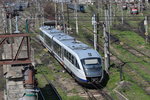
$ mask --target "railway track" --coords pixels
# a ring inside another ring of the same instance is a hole
[[[85,92],[87,95],[89,100],[113,100],[113,99],[106,91],[102,90],[98,87],[93,84],[95,89],[93,90],[94,89],[89,89],[85,87],[82,87],[81,85],[81,87]],[[42,45],[38,40],[34,39],[33,38],[34,41],[41,45]],[[43,73],[44,77],[45,79],[46,77]],[[48,80],[48,79],[47,78],[47,80]],[[102,87],[102,86],[101,85],[101,87]],[[44,100],[44,99],[43,98],[43,100]],[[61,100],[61,99],[60,98],[60,100]]]
[[[143,60],[145,62],[150,63],[149,60],[150,62],[150,55],[148,55],[133,47],[128,45],[128,44],[125,43],[121,41],[115,36],[111,34],[110,33],[110,37],[111,43],[114,43],[118,45],[121,45],[122,47],[123,48],[135,56],[140,57],[146,57],[147,59],[147,61]],[[120,44],[121,43],[123,44]]]
[[[129,52],[133,55],[137,57],[143,58],[142,61],[144,61],[146,63],[150,63],[150,55],[148,55],[137,49],[133,47],[128,45],[129,44],[124,43],[121,41],[115,36],[111,34],[110,33],[110,37],[111,43],[114,43],[121,46],[123,48]],[[84,23],[81,23],[79,24],[83,26],[81,26],[86,32],[93,33],[93,31],[87,27],[85,27],[87,26],[82,24]],[[93,42],[93,40],[91,39],[89,40]],[[122,42],[124,44],[119,44]],[[104,50],[102,48],[99,49]],[[88,14],[87,14],[88,16],[90,15]],[[102,44],[101,46],[103,47]]]
[[[46,76],[43,71],[39,68],[41,73],[42,73],[43,78],[47,81],[48,85],[47,88],[48,88],[50,92],[49,93],[51,98],[53,98],[55,100],[62,100],[61,96],[59,94],[56,89],[51,82]],[[44,99],[43,100],[45,99],[44,95],[42,94],[43,95],[42,98],[44,97]],[[42,90],[41,91],[42,93]]]
[[[84,87],[82,87],[84,91],[85,91],[87,95],[89,100],[114,100],[107,92],[101,89],[99,89],[101,88],[97,86],[93,84],[92,84],[94,88],[95,89],[88,89]]]
[[[110,37],[111,42],[116,44],[119,45],[120,45],[126,50],[135,56],[140,57],[145,57],[148,59],[142,61],[149,63],[150,63],[150,55],[148,55],[144,53],[139,50],[132,47],[125,43],[121,44],[123,45],[119,44],[123,41],[121,41],[115,36],[111,34]],[[86,27],[84,26],[86,25],[82,25],[82,26],[84,29],[85,30],[86,30],[93,33],[94,32],[90,29]],[[89,40],[91,41],[92,39]],[[94,41],[92,41],[92,42],[93,42]],[[102,46],[102,45],[101,44],[101,46]]]
[[[114,63],[120,67],[118,68],[126,66],[124,69],[124,72],[126,72],[130,75],[132,76],[133,80],[135,80],[136,83],[140,86],[142,86],[142,89],[147,93],[146,91],[145,91],[146,87],[150,86],[150,82],[149,79],[148,79],[144,76],[138,71],[133,68],[132,67],[129,63],[124,61],[115,54],[112,52],[111,53],[111,57],[114,57],[115,58],[113,62],[116,62]],[[121,44],[120,44],[121,42],[118,38],[113,35],[110,35],[111,42],[117,44],[117,45],[121,45],[122,47],[123,48],[133,55],[137,57],[142,57],[147,59],[143,59],[142,61],[144,61],[146,63],[150,63],[149,60],[150,62],[150,56],[138,50],[133,47],[132,47],[125,43]],[[103,52],[103,45],[101,44],[97,44],[98,48],[100,48]],[[84,29],[85,30],[93,33],[91,30],[84,26],[82,26]],[[88,39],[89,42],[90,40],[93,44],[93,40],[92,39]],[[117,59],[117,63],[116,61]]]
[[[149,63],[150,63],[150,55],[148,55],[144,53],[139,50],[134,48],[135,47],[132,47],[125,43],[123,43],[122,47],[132,54],[138,57],[143,57],[143,56],[147,58],[148,59],[142,61]],[[118,43],[123,42],[121,41],[115,36],[111,34],[110,37],[110,41],[111,39],[112,43],[115,43],[120,44]],[[85,25],[81,25],[84,26],[85,31],[86,30],[88,30],[88,31],[93,33],[93,31],[87,27],[85,27]],[[142,30],[140,26],[139,29],[139,31],[142,33],[144,32]],[[91,10],[92,13],[94,11],[92,7],[91,7],[90,11]],[[92,16],[87,13],[87,16],[91,17]],[[144,38],[146,37],[142,34],[142,36]],[[143,23],[144,22],[140,23],[143,24]],[[79,23],[82,24],[84,23]],[[144,21],[144,20],[143,19],[143,21]],[[143,25],[142,24],[142,26],[143,26]],[[140,35],[141,35],[141,34],[140,33]],[[150,38],[150,37],[149,36],[149,38]]]
[[[127,45],[127,44],[124,44],[124,49],[126,45],[126,48],[130,48],[130,50],[127,50],[127,51],[130,51],[130,53],[132,53],[133,55],[135,55],[135,56],[140,56],[140,55],[146,56],[147,58],[150,58],[148,55],[145,55],[145,54],[139,51],[136,49]],[[110,52],[111,53],[112,57],[114,56],[114,57],[116,57],[117,60],[119,60],[119,63],[121,65],[127,64],[128,65],[128,68],[132,69],[132,70],[130,70],[131,72],[136,72],[136,74],[140,74],[134,70],[131,66],[131,65],[129,65],[127,62],[125,62],[116,55],[114,53]],[[103,50],[103,45],[102,44],[97,44],[98,48],[100,48],[101,50]],[[150,81],[149,80],[142,76],[142,78],[146,80],[146,83],[149,83],[147,84],[148,87],[148,84],[150,85]],[[92,39],[89,39],[89,41],[93,42],[93,40]],[[135,52],[131,52],[130,50],[135,50]],[[137,53],[135,54],[135,52],[138,52],[138,54]],[[144,60],[143,61],[147,62],[147,61]],[[116,40],[115,40],[116,41]],[[117,41],[118,41],[118,40]],[[149,63],[149,62],[148,62]]]
[[[102,89],[100,89],[104,87],[102,85],[98,86],[97,86],[94,84],[92,84],[93,86],[98,92],[99,93],[103,96],[104,100],[114,100],[107,92]]]
[[[97,98],[93,95],[94,94],[90,92],[87,88],[83,87],[82,87],[84,91],[85,91],[87,95],[89,100],[97,100]]]

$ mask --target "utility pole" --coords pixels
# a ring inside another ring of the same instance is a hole
[[[94,49],[97,50],[99,49],[97,47],[98,41],[99,27],[99,1],[97,1],[97,9],[96,14],[93,15],[92,20],[92,24],[94,28],[93,33],[94,31]]]
[[[96,26],[97,24],[97,32],[96,36],[97,34],[96,38],[97,36],[97,41],[96,41],[98,45],[99,37],[99,32],[100,24],[99,17],[99,13],[98,11],[96,19],[97,21]],[[96,49],[99,51],[99,48]],[[97,45],[96,46],[97,48]]]
[[[123,1],[121,0],[121,6],[120,7],[122,16],[121,21],[122,19],[122,24],[124,24],[124,19],[123,8],[122,9],[123,5]]]
[[[112,25],[112,1],[111,0],[107,1],[109,2],[109,25]]]
[[[109,33],[110,31],[110,22],[109,24],[110,19],[109,15],[108,4],[107,3],[109,2],[105,2],[104,8],[105,16],[105,21],[106,29]]]
[[[69,23],[70,25],[69,20],[69,14],[68,3],[67,6],[67,35],[69,32],[69,30],[68,30],[70,26]]]
[[[97,50],[97,33],[96,29],[97,31],[97,26],[96,15],[94,14],[92,18],[92,24],[94,28],[93,33],[94,31],[94,49]]]
[[[145,18],[144,22],[145,30],[145,42],[148,43],[148,20],[147,22],[148,19],[146,15]]]
[[[20,33],[20,31],[18,29],[18,15],[15,16],[16,20],[16,29],[15,33]]]
[[[45,12],[44,14],[44,8],[42,6],[42,16],[43,14],[42,19],[42,25],[44,25],[45,20],[44,17]]]
[[[106,2],[104,7],[105,11],[105,21],[103,25],[103,29],[104,43],[104,60],[105,70],[108,74],[108,69],[110,66],[110,53],[109,49],[110,39],[110,34],[109,21],[110,20],[109,17],[108,5],[107,4],[109,3]]]
[[[108,70],[110,66],[110,57],[109,44],[109,37],[110,39],[109,35],[110,36],[108,32],[106,30],[106,26],[107,25],[103,24],[103,29],[104,43],[104,60],[105,70],[108,74]]]
[[[66,32],[65,22],[64,13],[64,6],[63,2],[61,2],[62,14],[63,26],[63,30],[65,34]]]
[[[58,11],[57,7],[57,3],[55,1],[55,26],[56,28],[58,24],[57,20],[58,22],[58,16],[57,11]]]
[[[9,33],[12,34],[12,18],[11,20],[12,15],[10,13],[9,16]]]
[[[6,8],[4,7],[0,10],[2,10],[2,15],[3,23],[3,27],[4,33],[8,33],[7,23],[6,12]]]
[[[141,11],[141,0],[138,0],[138,9],[140,13]]]
[[[75,9],[76,7],[75,13],[76,25],[76,33],[78,34],[79,33],[78,26],[78,20],[77,7],[77,0],[75,0]]]
[[[26,19],[26,32],[29,33],[29,21],[30,20]]]

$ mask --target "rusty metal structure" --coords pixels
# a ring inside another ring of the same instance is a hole
[[[9,59],[1,59],[0,61],[0,65],[9,64],[31,64],[31,56],[30,58],[31,53],[30,40],[29,34],[22,33],[18,34],[14,34],[16,33],[12,34],[8,34],[0,35],[0,48],[2,48],[4,44],[10,44],[11,56],[11,58]],[[14,49],[13,45],[14,47],[13,42],[14,38],[15,38],[18,37],[22,37],[21,43],[20,43],[17,51],[15,55],[14,54]],[[19,56],[21,50],[23,46],[23,45],[27,46],[27,51],[26,49],[27,55],[27,57],[21,58],[18,57],[18,54]]]

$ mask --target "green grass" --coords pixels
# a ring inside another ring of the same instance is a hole
[[[137,85],[137,83],[132,79],[134,78],[127,73],[124,73],[125,79],[125,80],[130,82],[130,84],[128,88],[127,89],[126,87],[119,90],[128,98],[130,99],[128,100],[149,100],[150,99],[150,95],[149,97],[145,92],[141,87],[142,86]]]
[[[77,91],[75,88],[71,90],[70,89],[70,93],[76,94],[74,97],[74,95],[72,96],[67,96],[67,94],[65,90],[64,90],[60,87],[59,86],[58,84],[57,86],[57,82],[56,77],[60,76],[64,78],[70,78],[71,80],[71,76],[67,73],[59,72],[59,70],[63,70],[63,68],[58,62],[58,61],[51,56],[46,54],[47,55],[43,58],[42,56],[40,56],[46,53],[43,49],[40,54],[42,54],[40,55],[34,55],[38,57],[38,59],[42,59],[41,58],[44,60],[45,59],[51,59],[51,61],[49,62],[46,61],[46,63],[42,62],[45,64],[39,65],[40,66],[36,67],[37,71],[36,78],[38,79],[38,83],[39,89],[40,87],[42,91],[45,91],[43,92],[46,99],[46,100],[50,100],[50,95],[47,93],[50,92],[50,91],[46,89],[48,83],[47,82],[44,78],[42,74],[43,72],[47,78],[51,81],[56,88],[58,92],[62,98],[64,100],[83,100],[85,99],[77,95]],[[52,70],[52,67],[55,67],[55,71]],[[48,66],[48,63],[51,63],[51,66]]]
[[[146,44],[145,41],[145,39],[140,36],[136,33],[131,31],[123,31],[114,30],[110,31],[113,32],[111,33],[118,37],[121,41],[129,45],[138,49],[141,49],[138,47],[144,46],[145,49],[150,49],[150,44]]]
[[[133,55],[129,52],[124,49],[119,45],[113,45],[117,50],[117,51],[119,55],[118,54],[119,58],[121,58],[124,62],[128,62],[129,65],[137,71],[140,73],[138,74],[141,74],[146,77],[150,80],[150,74],[149,76],[150,73],[144,73],[143,75],[144,70],[143,70],[140,68],[142,67],[137,64],[142,62],[144,64],[144,68],[150,71],[150,67],[149,69],[150,64],[148,63],[143,62],[143,59],[139,57],[137,57]]]
[[[107,85],[106,88],[110,91],[111,91],[117,86],[116,82],[117,84],[120,80],[120,74],[118,70],[119,69],[113,68],[111,68],[110,71],[110,80],[109,80]]]
[[[143,77],[146,79],[150,80],[150,75],[148,73],[144,73],[144,72],[145,71],[141,70],[140,66],[137,66],[137,64],[132,62],[141,62],[144,66],[145,67],[149,70],[149,64],[141,61],[144,59],[137,57],[136,57],[129,52],[125,50],[119,45],[113,45],[113,47],[117,49],[117,52],[119,52],[119,58],[126,62],[131,62],[131,63],[128,64]],[[136,82],[136,80],[132,79],[132,76],[130,76],[130,73],[125,73],[124,76],[124,80],[127,81],[131,82],[132,85],[131,85],[129,90],[122,90],[121,92],[125,91],[124,95],[128,98],[132,100],[148,100],[150,97],[144,93],[146,92],[142,90],[144,89],[143,88],[139,86]],[[143,45],[147,48],[145,49],[149,48],[145,43],[144,39],[140,36],[138,35],[134,32],[129,31],[125,31],[113,30],[112,32],[122,41],[133,47],[137,46],[138,47],[139,45]],[[116,87],[118,82],[120,81],[120,77],[119,70],[115,68],[111,68],[110,71],[110,79],[106,87],[108,89],[110,93],[113,98],[117,99],[116,95],[112,90]],[[87,40],[85,39],[87,34],[92,37],[92,35],[91,33],[87,31],[85,36],[85,31],[82,26],[79,27],[82,28],[78,31],[80,31],[80,35],[79,33],[78,36],[77,36],[80,41],[84,41],[87,44],[92,46],[94,44],[88,44]],[[90,26],[90,22],[84,25],[85,27],[89,27]],[[138,22],[134,22],[131,26],[135,24],[140,23]],[[81,24],[80,25],[83,25],[82,21]],[[136,97],[136,99],[133,98]],[[135,27],[137,27],[136,25]]]

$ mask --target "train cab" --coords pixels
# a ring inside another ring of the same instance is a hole
[[[87,58],[85,59],[83,59],[81,60],[82,64],[86,77],[89,82],[96,82],[96,83],[100,82],[101,79],[103,75],[102,76],[103,72],[102,73],[101,59],[99,58],[88,58],[90,59]]]

